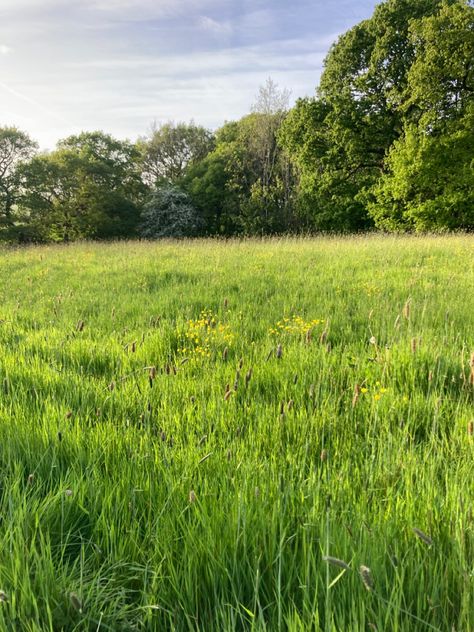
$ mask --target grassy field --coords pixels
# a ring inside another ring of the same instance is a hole
[[[0,251],[0,629],[24,632],[86,630],[199,630],[203,632],[240,630],[352,632],[371,630],[467,632],[474,629],[474,480],[474,237],[393,238],[373,237],[269,241],[87,244]]]

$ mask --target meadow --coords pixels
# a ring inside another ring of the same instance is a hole
[[[370,630],[397,632],[470,632],[474,622],[474,237],[462,236],[316,238],[268,240],[93,243],[0,250],[0,630],[28,632],[92,630],[356,632]]]

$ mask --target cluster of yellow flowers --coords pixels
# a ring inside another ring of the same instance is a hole
[[[379,401],[384,394],[388,392],[388,388],[382,387],[380,381],[375,382],[375,387],[371,389],[367,386],[361,387],[359,391],[363,394],[371,394],[375,401]]]
[[[183,342],[183,346],[178,350],[182,353],[196,357],[211,357],[211,349],[217,345],[223,345],[230,346],[234,339],[234,335],[231,330],[229,325],[220,323],[211,310],[203,310],[197,320],[191,319],[187,321],[185,329],[179,333]]]
[[[326,322],[321,319],[314,319],[306,322],[301,316],[294,315],[290,318],[286,317],[281,321],[277,322],[275,326],[269,329],[269,333],[273,335],[278,335],[286,333],[289,334],[305,335],[317,326]]]
[[[375,296],[381,293],[381,288],[376,285],[372,283],[366,282],[362,284],[362,288],[363,288],[367,296],[372,297],[370,296]]]

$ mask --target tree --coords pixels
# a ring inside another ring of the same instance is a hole
[[[393,143],[402,134],[404,121],[412,113],[402,111],[401,107],[407,88],[408,74],[416,56],[416,47],[409,34],[410,24],[415,20],[435,14],[442,4],[442,0],[387,0],[377,6],[371,18],[363,21],[342,35],[331,48],[326,58],[320,85],[315,98],[299,102],[297,109],[284,125],[282,136],[285,145],[296,158],[303,184],[301,195],[306,204],[313,206],[316,227],[353,230],[368,227],[373,223],[367,212],[367,193],[384,172],[386,155]],[[314,140],[302,131],[305,121],[311,121]]]
[[[117,140],[101,132],[92,132],[70,137],[58,143],[58,149],[50,154],[37,156],[23,168],[25,191],[21,199],[21,207],[34,233],[39,239],[67,241],[87,237],[99,238],[133,236],[139,220],[139,211],[145,192],[138,164],[139,153],[131,143]]]
[[[292,188],[294,175],[285,152],[278,143],[278,132],[287,113],[289,93],[284,90],[279,90],[276,84],[270,79],[260,89],[251,113],[237,122],[228,123],[216,133],[216,153],[225,164],[226,180],[226,190],[232,202],[231,207],[238,206],[239,210],[234,215],[233,223],[239,231],[249,234],[280,232],[290,227],[292,219]]]
[[[8,229],[14,225],[14,209],[21,191],[21,179],[19,173],[19,168],[21,164],[29,160],[33,155],[37,148],[37,144],[24,132],[15,127],[4,127],[0,129],[0,229],[3,223]]]
[[[154,125],[150,136],[139,141],[138,146],[142,155],[142,169],[144,182],[153,187],[164,181],[171,183],[175,182],[183,176],[187,167],[191,166],[204,158],[214,148],[214,135],[208,130],[191,122],[189,124],[169,122],[159,126]]]
[[[161,238],[179,238],[196,236],[202,228],[203,223],[196,210],[192,205],[189,196],[177,187],[172,185],[166,185],[152,192],[142,212],[142,221],[139,232],[142,237],[154,239]]]
[[[186,191],[195,207],[204,221],[206,235],[232,235],[239,231],[238,217],[239,213],[239,199],[234,189],[230,186],[231,178],[231,160],[226,151],[227,146],[223,143],[201,161],[196,163],[189,168],[180,182],[180,186]]]
[[[435,125],[438,129],[446,122],[459,119],[470,106],[474,96],[474,9],[467,0],[458,0],[454,3],[444,2],[437,14],[412,22],[409,31],[409,39],[415,53],[415,57],[408,74],[407,87],[402,98],[401,109],[404,113],[413,111],[417,114],[406,120],[419,122],[425,130],[433,130]]]
[[[437,14],[412,23],[410,30],[411,43],[416,51],[416,57],[409,71],[407,87],[401,105],[401,111],[411,113],[405,120],[403,135],[392,145],[387,159],[385,172],[372,190],[373,196],[368,208],[379,227],[394,230],[407,230],[472,229],[474,225],[474,163],[472,152],[474,145],[474,11],[466,1],[443,5]]]
[[[98,229],[105,221],[105,215],[89,204],[88,196],[80,175],[81,163],[77,156],[69,150],[59,150],[47,155],[35,156],[24,168],[25,191],[21,200],[21,207],[23,223],[22,234],[35,241],[71,241],[81,238],[97,236]]]

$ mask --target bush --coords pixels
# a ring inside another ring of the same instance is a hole
[[[165,238],[169,237],[176,238],[197,236],[203,229],[203,222],[197,211],[192,204],[187,194],[175,186],[168,185],[154,191],[145,205],[142,214],[142,221],[139,231],[141,236],[147,238]]]

